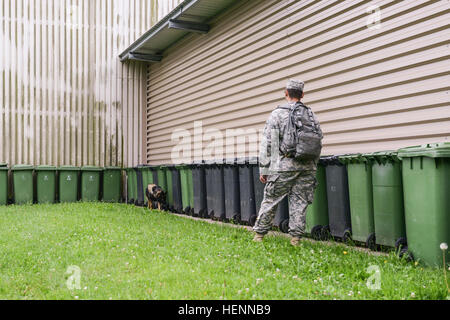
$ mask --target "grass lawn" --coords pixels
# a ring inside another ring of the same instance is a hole
[[[304,241],[300,247],[291,247],[288,240],[280,237],[267,237],[263,244],[252,242],[252,234],[245,230],[191,220],[165,213],[151,212],[145,209],[121,204],[78,204],[67,204],[0,207],[0,299],[335,299],[444,299],[448,296],[442,270],[425,268],[399,259],[393,254],[386,256],[375,256],[340,245],[329,245]],[[372,274],[367,270],[369,266],[378,266],[380,271],[381,290],[371,290],[365,285]],[[68,290],[67,283],[75,278],[70,266],[80,267],[79,289]]]

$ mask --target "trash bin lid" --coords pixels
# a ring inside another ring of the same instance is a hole
[[[121,167],[113,166],[108,166],[103,168],[105,169],[103,170],[122,170],[122,169]]]
[[[332,165],[337,165],[342,166],[343,164],[340,160],[339,156],[335,155],[331,155],[333,156],[324,156],[320,158],[321,163],[325,166]]]
[[[62,171],[79,171],[80,169],[80,167],[74,166],[61,166],[57,168],[57,170]]]
[[[6,166],[1,166],[0,169],[0,171],[7,171],[10,169]]]
[[[339,156],[339,160],[343,163],[349,164],[350,163],[365,163],[369,161],[370,159],[366,154],[356,153],[358,154],[353,154],[343,155]]]
[[[418,157],[444,158],[450,158],[450,142],[442,142],[440,143],[426,144],[419,146],[414,146],[405,148],[398,150],[398,154],[399,158]]]
[[[385,163],[389,161],[392,162],[396,162],[401,161],[399,160],[397,151],[389,150],[391,151],[382,151],[365,154],[366,157],[379,163]]]
[[[7,167],[7,164],[5,163],[0,163],[0,167]]]
[[[40,166],[36,166],[35,169],[37,171],[53,171],[57,170],[57,167],[56,166],[42,165],[38,165]]]
[[[26,170],[33,170],[34,168],[34,166],[30,165],[26,165],[18,164],[20,165],[15,165],[11,168],[13,171]]]
[[[90,166],[83,166],[82,168],[81,166],[81,171],[103,171],[103,168],[102,167]]]

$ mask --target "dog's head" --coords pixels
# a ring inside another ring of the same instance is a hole
[[[165,198],[165,194],[163,190],[160,186],[153,186],[152,190],[152,194],[153,194],[155,198],[163,200]]]

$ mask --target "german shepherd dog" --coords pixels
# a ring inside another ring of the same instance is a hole
[[[166,195],[162,188],[161,187],[154,184],[149,184],[147,187],[146,192],[146,196],[148,200],[148,209],[153,210],[151,209],[156,209],[156,206],[160,211],[161,209],[165,210],[167,205],[166,202]]]

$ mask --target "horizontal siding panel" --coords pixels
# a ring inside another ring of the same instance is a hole
[[[339,153],[362,150],[381,150],[374,145],[377,140],[381,146],[404,146],[419,141],[448,140],[449,100],[449,32],[450,5],[435,1],[389,1],[317,2],[313,1],[291,2],[258,1],[241,3],[216,20],[210,33],[204,36],[188,36],[168,50],[162,63],[151,64],[147,81],[147,154],[151,163],[169,162],[172,148],[171,134],[176,129],[192,130],[194,121],[203,121],[203,131],[214,128],[223,131],[238,128],[260,131],[270,112],[278,104],[283,103],[283,86],[288,78],[295,77],[306,81],[305,102],[316,112],[325,133],[324,152]],[[378,30],[368,30],[366,7],[377,3],[382,8],[382,27]],[[242,149],[246,145],[232,144]]]
[[[302,73],[302,77],[304,75],[308,83],[308,88],[309,88],[307,97],[308,101],[316,103],[317,101],[314,100],[314,95],[312,99],[310,95],[316,91],[321,95],[320,88],[315,88],[314,80],[314,76],[320,80],[322,80],[321,85],[333,85],[328,83],[328,78],[324,79],[323,78],[326,74],[330,74],[337,73],[335,77],[339,79],[339,78],[343,76],[340,72],[340,70],[335,70],[332,66],[326,69],[323,73],[319,74],[315,71],[316,75],[312,75],[311,79],[307,76],[309,72]],[[179,109],[175,107],[171,108],[171,105],[167,105],[168,109],[172,112],[166,111],[171,115],[171,120],[180,119],[185,119],[186,116],[196,111],[211,110],[213,107],[205,106],[204,104],[208,98],[204,98],[203,100],[199,100],[195,101],[201,103],[199,109],[195,108],[185,108],[186,105],[180,100]],[[277,79],[274,83],[270,83],[264,87],[259,87],[253,90],[258,90],[262,92],[274,92],[274,94],[278,95],[281,88],[277,88],[273,89],[274,85],[283,81]],[[402,57],[397,59],[403,63],[403,64],[408,65],[408,61],[411,61],[415,57]],[[249,81],[249,84],[245,84],[243,90],[257,86],[261,83],[259,82],[255,83]],[[447,54],[446,45],[448,45],[448,41],[444,41],[444,45],[442,45],[441,50],[442,54]],[[397,61],[387,61],[384,63],[387,69]],[[231,101],[233,105],[239,107],[241,101],[237,99]],[[421,56],[423,60],[427,61],[427,54],[419,52],[420,53],[415,54]],[[160,112],[151,120],[156,120],[164,115],[164,112]],[[359,73],[364,75],[368,74],[371,75],[370,70],[364,70]],[[351,78],[356,71],[351,69],[349,77]],[[215,100],[219,100],[216,105],[220,107],[222,100],[217,99],[221,97],[220,96]],[[377,65],[368,67],[373,69],[371,70],[377,70]],[[236,92],[236,88],[232,88],[227,91],[235,92]],[[241,96],[246,97],[247,91],[241,93]],[[435,52],[437,48],[431,48],[430,51]],[[247,95],[252,95],[253,91],[249,91]],[[439,41],[440,38],[434,37],[435,41]],[[172,115],[174,110],[177,115]],[[265,78],[270,78],[271,74]],[[371,61],[369,56],[369,59],[365,61]],[[176,98],[172,101],[178,101]],[[440,54],[437,51],[436,55]],[[164,117],[162,121],[166,120]],[[185,111],[182,110],[184,107]],[[240,89],[239,93],[242,91]],[[439,42],[442,44],[442,41]]]
[[[363,13],[357,21],[350,20],[349,24],[338,27],[335,21],[324,18],[325,26],[332,30],[323,37],[322,30],[312,29],[306,29],[308,20],[300,19],[301,13],[293,21],[297,20],[301,21],[295,31],[290,28],[288,32],[278,32],[273,36],[279,36],[270,42],[264,36],[252,46],[243,46],[238,42],[229,54],[225,54],[221,60],[222,52],[218,51],[213,62],[209,64],[205,61],[197,61],[194,56],[192,63],[196,67],[182,75],[175,73],[169,79],[167,72],[165,75],[172,84],[182,84],[189,83],[189,80],[196,79],[195,84],[206,88],[210,87],[205,79],[215,79],[216,74],[223,74],[225,70],[228,77],[234,77],[233,72],[237,67],[241,75],[245,75],[249,72],[260,69],[263,65],[266,69],[268,63],[283,63],[286,68],[286,61],[282,62],[281,59],[289,58],[288,63],[295,64],[300,61],[331,52],[337,49],[343,49],[343,43],[349,45],[348,40],[356,43],[367,40],[367,29],[360,27],[366,22],[366,17]],[[409,13],[394,21],[395,25],[391,27],[404,26],[404,19],[415,19],[418,13]],[[159,86],[163,85],[165,81],[159,77],[154,89],[156,95]],[[286,24],[286,18],[281,17],[281,25]],[[325,48],[321,51],[316,49],[319,45]],[[302,56],[312,50],[315,50],[308,56]],[[361,13],[361,8],[357,8],[354,12]],[[285,47],[280,49],[280,41]],[[285,39],[279,37],[286,37],[289,32],[289,38]],[[273,70],[279,70],[276,66]],[[168,90],[174,90],[173,86]],[[380,33],[377,37],[384,34]],[[215,72],[210,73],[211,69]],[[335,24],[330,26],[331,22]],[[202,64],[206,65],[202,68]]]

